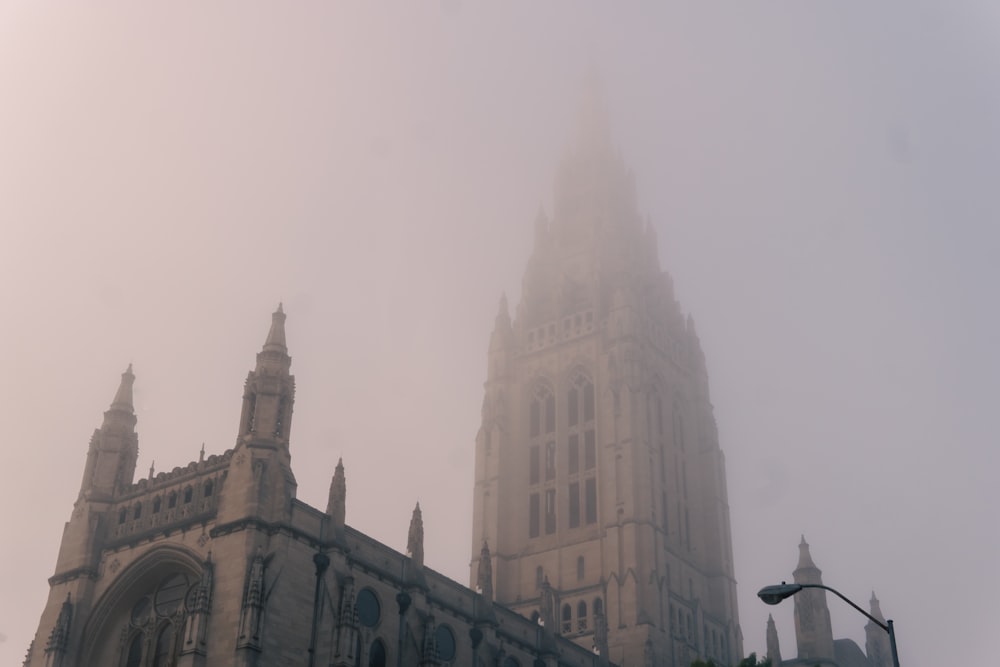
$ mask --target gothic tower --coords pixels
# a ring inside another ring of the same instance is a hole
[[[834,643],[830,616],[826,600],[826,590],[809,588],[803,590],[794,596],[794,610],[798,657],[802,659],[832,660],[834,656]],[[793,573],[794,581],[799,584],[822,584],[821,570],[813,562],[808,546],[803,535],[799,546],[800,554],[797,568]]]
[[[691,317],[685,316],[674,296],[671,278],[659,265],[655,230],[639,213],[633,176],[613,145],[603,101],[595,83],[587,87],[576,138],[557,171],[552,217],[541,211],[535,223],[535,244],[523,279],[521,300],[512,319],[502,297],[490,342],[481,427],[476,442],[472,583],[490,571],[495,600],[556,627],[549,629],[626,665],[686,665],[698,655],[728,665],[743,655],[737,609],[724,464],[709,395],[705,360]],[[490,568],[480,568],[480,557],[491,558]]]

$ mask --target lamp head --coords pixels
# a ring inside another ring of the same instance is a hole
[[[793,595],[802,590],[803,586],[799,584],[787,584],[782,581],[782,584],[766,586],[759,591],[757,595],[764,603],[771,605],[776,605],[785,599]]]

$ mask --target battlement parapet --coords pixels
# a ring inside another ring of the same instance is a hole
[[[109,510],[107,539],[112,543],[135,538],[146,534],[178,529],[185,525],[214,518],[218,508],[218,501],[224,484],[233,450],[228,450],[221,455],[213,455],[204,460],[191,463],[137,482],[121,492],[116,503]]]

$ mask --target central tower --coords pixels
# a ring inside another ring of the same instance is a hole
[[[710,402],[705,359],[690,316],[685,317],[674,296],[671,277],[659,267],[655,230],[639,215],[633,176],[613,146],[603,101],[595,84],[588,86],[572,146],[557,169],[552,218],[541,211],[536,219],[534,248],[523,279],[521,300],[512,319],[503,297],[490,341],[481,428],[477,436],[472,557],[473,582],[499,602],[540,620],[547,630],[568,637],[622,665],[687,665],[698,656],[731,665],[742,656],[723,458]]]

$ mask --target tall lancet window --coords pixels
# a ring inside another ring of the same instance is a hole
[[[529,485],[528,520],[529,538],[539,537],[543,527],[545,534],[555,533],[556,511],[556,491],[554,487],[556,478],[557,462],[555,396],[547,384],[540,382],[534,392],[529,405],[528,481]]]
[[[575,528],[597,522],[596,474],[597,460],[595,417],[596,413],[594,383],[583,370],[579,369],[574,374],[566,395],[567,399],[567,432],[565,438],[568,481],[567,490],[569,497],[568,528]]]

